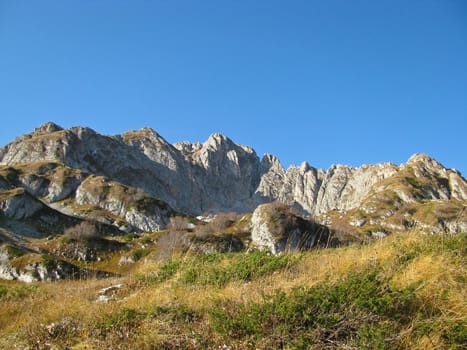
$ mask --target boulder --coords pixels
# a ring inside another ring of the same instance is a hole
[[[251,233],[252,242],[260,249],[268,249],[274,254],[278,254],[287,251],[298,251],[310,249],[316,247],[323,247],[331,244],[331,233],[327,227],[301,217],[293,213],[290,207],[280,203],[275,202],[268,204],[260,205],[254,212],[251,221],[252,229]]]

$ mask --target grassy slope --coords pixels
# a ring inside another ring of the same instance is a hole
[[[164,262],[142,259],[120,279],[57,282],[26,285],[14,282],[0,282],[0,348],[27,347],[35,349],[63,348],[69,346],[74,349],[168,349],[215,348],[248,349],[252,348],[319,349],[460,349],[467,342],[466,267],[466,234],[447,237],[420,235],[413,232],[391,236],[373,244],[314,251],[306,253],[274,257],[264,253],[211,255],[194,257],[186,255]],[[96,303],[98,289],[122,283],[124,288],[115,291],[115,301]]]

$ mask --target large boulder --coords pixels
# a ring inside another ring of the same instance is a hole
[[[319,246],[328,246],[331,242],[331,233],[327,227],[301,217],[293,213],[291,208],[279,202],[270,203],[258,206],[254,212],[251,220],[252,230],[252,241],[259,249],[269,249],[273,254],[277,254],[287,251],[297,251],[309,249]]]

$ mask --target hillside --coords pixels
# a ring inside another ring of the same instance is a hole
[[[195,255],[190,254],[174,255],[170,260],[159,260],[151,253],[136,263],[123,277],[27,284],[13,281],[0,281],[0,348],[37,349],[304,349],[462,349],[467,341],[466,274],[466,236],[421,235],[417,232],[405,232],[367,245],[335,248],[302,253],[289,253],[276,256],[262,252]]]

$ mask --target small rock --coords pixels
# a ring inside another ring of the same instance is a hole
[[[135,262],[134,258],[131,256],[122,256],[120,259],[118,264],[119,266],[127,264],[134,264]]]
[[[106,303],[112,300],[115,300],[116,296],[114,292],[119,289],[121,289],[123,285],[121,284],[116,284],[118,285],[113,285],[102,289],[98,292],[98,296],[96,302]]]

